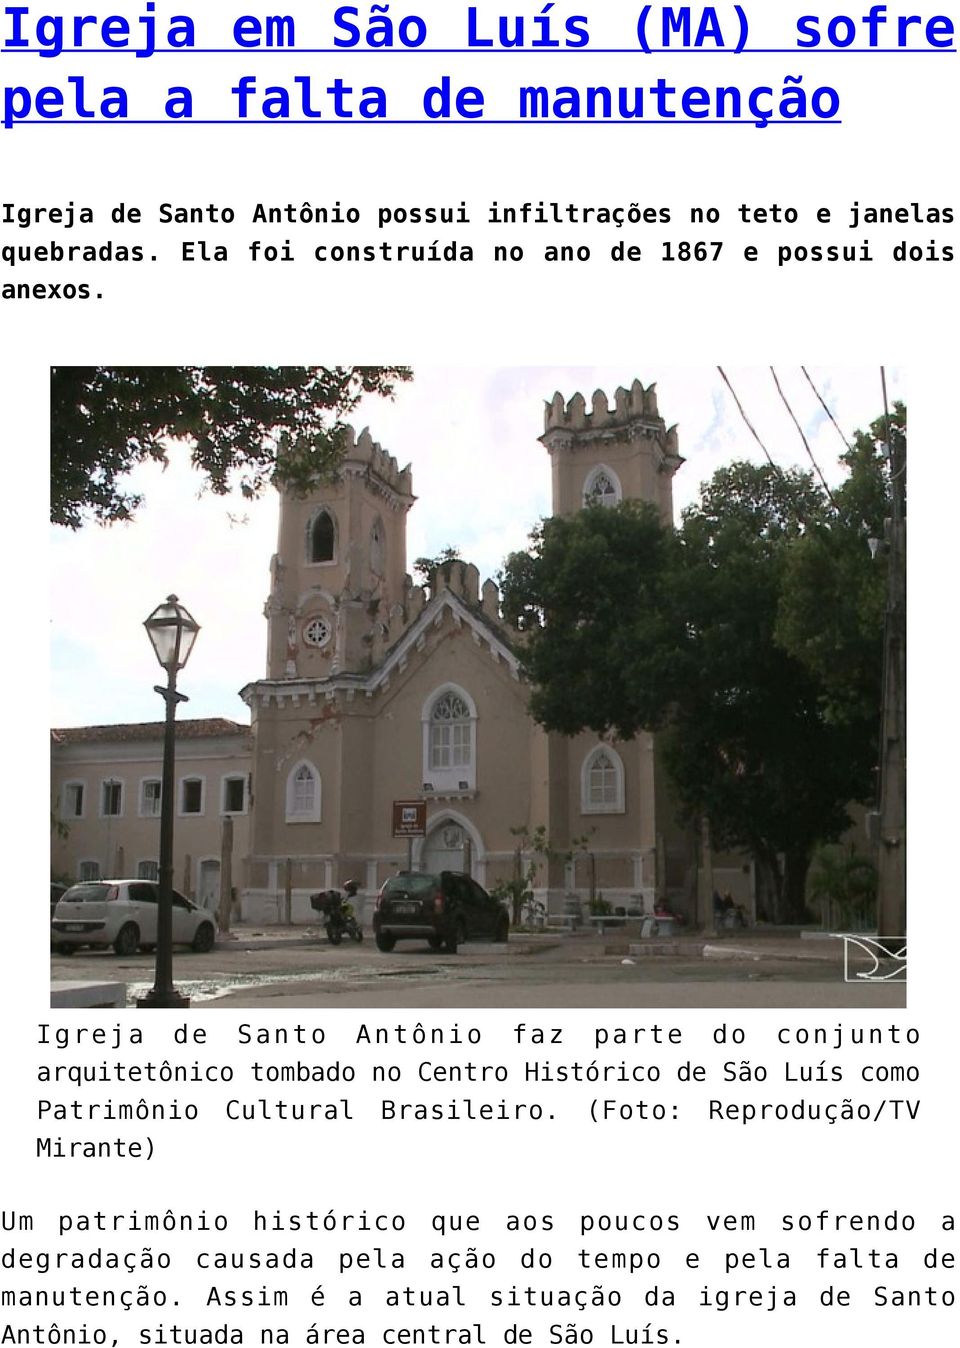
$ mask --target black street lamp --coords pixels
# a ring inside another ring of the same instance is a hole
[[[144,625],[160,664],[167,671],[167,684],[154,689],[165,699],[166,709],[162,768],[156,961],[154,988],[137,1002],[143,1008],[185,1008],[191,1003],[174,988],[172,977],[172,906],[175,733],[176,704],[189,699],[176,691],[177,672],[186,665],[200,627],[175,595],[171,595],[145,619]]]

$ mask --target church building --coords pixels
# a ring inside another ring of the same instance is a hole
[[[650,734],[625,742],[548,734],[531,719],[516,652],[523,636],[503,621],[497,585],[464,560],[444,562],[423,588],[413,583],[407,568],[406,518],[415,501],[411,466],[403,467],[366,432],[349,435],[339,480],[305,497],[281,496],[278,549],[270,564],[266,672],[239,690],[251,724],[210,723],[209,736],[179,728],[178,775],[187,742],[225,754],[223,771],[211,765],[208,786],[183,798],[206,804],[207,837],[177,828],[175,882],[188,877],[193,894],[201,892],[201,862],[212,889],[224,814],[235,815],[233,880],[245,919],[277,920],[280,895],[291,891],[293,920],[310,918],[309,893],[355,878],[368,905],[386,877],[407,864],[408,843],[393,834],[394,802],[421,800],[426,803],[426,835],[412,842],[413,866],[420,870],[467,869],[488,889],[538,862],[534,888],[551,913],[561,911],[569,896],[599,893],[612,905],[651,910],[657,896],[690,910],[696,885],[694,838],[678,825]],[[682,463],[675,432],[660,415],[654,390],[636,382],[613,398],[556,395],[546,406],[542,444],[551,462],[553,512],[566,515],[591,502],[650,501],[671,521],[673,476]],[[138,780],[152,779],[141,761],[124,773],[132,741],[147,756],[150,726],[54,731],[54,810],[68,816],[80,782],[95,815],[106,781],[124,783],[111,789],[113,855],[99,855],[76,814],[54,845],[54,869],[77,877],[81,861],[107,875],[115,866],[125,790],[134,826]],[[152,862],[140,841],[121,843],[127,869]],[[550,855],[516,852],[539,827],[550,844]],[[77,740],[100,754],[79,767]],[[157,725],[155,762],[159,764],[161,728]]]

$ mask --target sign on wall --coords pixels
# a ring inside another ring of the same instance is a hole
[[[426,800],[408,800],[393,802],[393,837],[398,838],[409,838],[426,836]]]

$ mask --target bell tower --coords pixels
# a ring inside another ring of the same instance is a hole
[[[545,408],[545,427],[541,442],[550,454],[552,465],[552,506],[554,515],[569,515],[591,501],[612,505],[626,499],[643,500],[656,505],[664,522],[673,522],[672,478],[684,460],[679,454],[676,427],[668,428],[659,414],[654,384],[645,390],[638,380],[629,389],[617,388],[612,409],[603,390],[594,392],[590,412],[581,393],[576,393],[567,404],[558,391]]]
[[[271,679],[323,678],[340,673],[362,672],[370,667],[375,632],[386,629],[392,610],[403,603],[406,584],[406,515],[414,501],[410,466],[400,470],[395,459],[374,442],[365,428],[358,437],[347,427],[344,455],[338,479],[302,497],[285,491],[281,496],[278,547],[271,563],[271,592],[264,611],[268,619],[267,677]]]

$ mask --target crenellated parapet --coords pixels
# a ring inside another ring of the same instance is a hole
[[[480,581],[479,572],[475,565],[458,558],[454,558],[438,563],[429,576],[429,584],[431,599],[445,589],[465,600],[467,604],[476,607],[480,602]]]
[[[470,609],[478,612],[491,623],[502,628],[513,627],[503,616],[500,589],[496,582],[488,577],[481,585],[479,571],[476,566],[461,559],[451,559],[440,564],[431,575],[429,586],[429,600],[434,599],[446,590],[457,597]]]
[[[583,395],[577,391],[567,402],[559,391],[545,404],[543,444],[551,455],[597,449],[614,443],[654,451],[657,472],[672,476],[683,462],[679,449],[676,425],[668,428],[659,412],[655,385],[644,388],[638,379],[629,388],[619,387],[615,392],[612,404],[603,390],[595,390],[589,406]]]
[[[644,419],[663,427],[664,423],[659,415],[655,383],[646,388],[636,379],[628,390],[620,386],[616,391],[612,408],[603,390],[594,391],[589,412],[583,395],[578,392],[567,403],[560,392],[556,392],[550,402],[545,404],[544,433],[556,429],[584,431],[615,426],[625,426],[638,419]]]
[[[357,435],[353,427],[344,427],[343,457],[343,471],[348,474],[362,472],[384,494],[408,510],[415,500],[412,489],[412,469],[410,464],[401,469],[396,459],[377,442],[372,437],[366,427]]]
[[[410,576],[406,576],[402,603],[395,603],[387,610],[377,605],[371,613],[372,620],[365,641],[369,651],[371,668],[375,668],[383,657],[395,647],[418,621],[426,607],[445,592],[455,597],[469,610],[485,621],[487,625],[504,630],[511,626],[503,619],[499,587],[491,578],[480,584],[480,574],[476,566],[460,559],[452,559],[439,565],[433,573],[427,587],[416,586]],[[512,641],[517,632],[513,631],[508,638]]]

